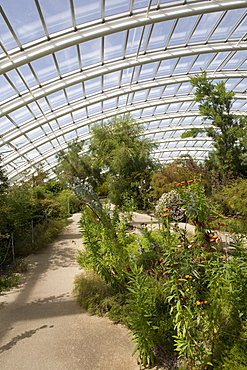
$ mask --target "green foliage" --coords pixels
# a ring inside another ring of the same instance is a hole
[[[83,268],[89,268],[99,275],[104,284],[104,289],[110,289],[112,296],[105,296],[97,293],[97,288],[92,288],[92,295],[89,299],[82,296],[82,301],[96,306],[96,311],[110,310],[113,318],[116,313],[117,320],[126,324],[130,330],[130,335],[135,343],[139,361],[145,366],[153,366],[164,349],[172,353],[176,351],[184,369],[191,370],[228,369],[227,357],[231,363],[246,366],[245,355],[242,363],[236,354],[237,348],[241,350],[241,343],[245,341],[247,317],[247,258],[241,237],[231,244],[234,248],[231,255],[223,249],[219,236],[212,233],[208,219],[213,211],[207,200],[200,179],[181,181],[178,185],[181,207],[185,209],[186,216],[197,228],[194,236],[189,235],[175,224],[172,231],[169,212],[162,218],[160,228],[153,231],[144,226],[141,230],[142,235],[131,234],[128,226],[131,213],[127,216],[117,211],[113,211],[101,204],[93,192],[88,192],[86,202],[82,202],[83,212],[81,221],[85,251],[79,254],[79,261]],[[232,359],[226,356],[227,350],[235,353]],[[173,359],[176,363],[177,359],[173,354]],[[97,302],[92,301],[94,295]],[[91,289],[86,287],[87,292]]]
[[[196,87],[195,97],[195,101],[199,103],[199,109],[200,113],[203,117],[203,120],[206,124],[204,130],[195,128],[183,134],[181,137],[196,136],[204,131],[213,141],[214,151],[213,155],[214,161],[213,166],[219,170],[223,178],[230,172],[235,176],[246,173],[245,157],[246,153],[246,117],[242,116],[238,116],[231,113],[231,108],[233,103],[234,93],[226,91],[224,82],[219,82],[214,84],[207,79],[206,71],[201,74],[191,78],[191,83],[193,87]]]
[[[26,183],[23,185],[14,185],[7,190],[2,196],[0,207],[0,266],[4,271],[8,265],[15,264],[15,259],[36,252],[41,249],[45,248],[52,239],[61,229],[65,225],[68,214],[68,198],[70,198],[70,211],[78,211],[77,205],[78,201],[71,190],[65,190],[53,191],[47,190],[47,186],[40,186],[30,187]],[[60,185],[56,185],[57,190]],[[14,257],[13,254],[13,247],[14,249]]]
[[[219,210],[223,215],[232,216],[241,214],[242,216],[247,217],[247,180],[241,178],[232,181],[226,186],[222,189],[214,194],[214,201],[217,203]]]
[[[67,186],[72,186],[76,185],[82,181],[86,181],[93,186],[97,186],[100,181],[100,168],[94,165],[91,157],[83,148],[85,143],[83,141],[79,142],[75,141],[68,146],[68,152],[63,151],[59,152],[57,156],[58,160],[58,164],[54,171],[58,178],[61,183]]]
[[[199,176],[199,175],[206,171],[203,164],[196,162],[193,158],[188,155],[183,155],[178,159],[174,160],[174,161],[163,166],[159,171],[154,173],[151,180],[151,185],[153,189],[152,194],[154,199],[157,200],[162,196],[162,194],[170,192],[172,190],[176,189],[176,183],[183,181],[189,180],[195,176]],[[209,181],[207,174],[205,174],[207,178],[207,182]]]
[[[135,195],[137,188],[136,174],[145,172],[154,168],[154,164],[150,156],[151,151],[156,145],[149,140],[142,137],[144,131],[144,127],[136,124],[134,120],[128,115],[116,117],[106,124],[98,124],[92,128],[92,136],[90,144],[90,150],[94,160],[94,164],[106,172],[109,192],[108,196],[113,204],[120,205],[123,201],[123,194],[128,194],[128,196]]]
[[[77,276],[74,283],[74,289],[73,293],[77,298],[78,303],[80,303],[83,308],[87,309],[89,313],[101,315],[105,313],[104,306],[102,302],[106,297],[110,297],[113,295],[113,291],[110,286],[105,284],[103,280],[96,274],[91,271],[87,271]]]

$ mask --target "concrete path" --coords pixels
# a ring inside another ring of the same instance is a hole
[[[115,325],[107,319],[89,315],[78,306],[72,295],[74,277],[80,272],[76,259],[77,249],[82,248],[80,232],[78,228],[80,214],[76,214],[69,219],[69,223],[51,247],[39,254],[29,257],[30,267],[19,287],[0,294],[0,370],[7,370],[130,370],[135,370],[139,369],[136,363],[136,359],[131,356],[134,346],[127,334],[127,329],[119,325]]]

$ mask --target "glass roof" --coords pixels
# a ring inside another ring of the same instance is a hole
[[[196,138],[181,139],[181,134],[192,127],[201,127],[202,122],[190,83],[190,76],[206,71],[209,79],[214,82],[225,80],[227,89],[235,92],[235,100],[232,109],[238,114],[246,114],[247,100],[246,84],[247,74],[247,0],[178,0],[174,1],[162,0],[61,0],[0,0],[0,86],[1,90],[0,117],[0,154],[9,179],[14,181],[21,178],[28,171],[33,171],[42,164],[44,170],[52,172],[52,168],[56,165],[56,153],[65,148],[75,139],[86,140],[90,138],[90,127],[97,122],[106,122],[116,115],[128,113],[145,127],[145,135],[159,144],[152,156],[164,163],[188,153],[196,159],[204,159],[211,147],[211,140],[203,135]]]

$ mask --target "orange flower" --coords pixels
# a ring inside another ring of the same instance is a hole
[[[195,181],[193,180],[188,180],[187,183],[191,183]]]
[[[182,183],[177,183],[177,186],[182,186]]]
[[[164,213],[163,215],[162,213],[162,217],[167,217],[168,215],[168,213]]]
[[[170,209],[167,208],[164,208],[163,211],[166,212]]]
[[[198,301],[197,300],[196,305],[201,305],[201,303],[202,302]]]
[[[210,238],[214,240],[218,238],[218,236],[216,235],[215,235]]]
[[[205,315],[205,312],[201,312],[201,315]]]

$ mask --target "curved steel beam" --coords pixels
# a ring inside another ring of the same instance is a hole
[[[78,110],[109,98],[108,92],[104,94],[100,94],[87,101],[86,100],[80,101],[47,114],[43,117],[30,121],[25,122],[18,128],[13,129],[7,133],[2,135],[0,139],[0,147],[37,128],[53,120],[59,119],[66,114],[72,113]],[[174,98],[167,97],[163,97],[156,100],[151,100],[133,104],[129,106],[111,110],[112,111],[106,113],[92,116],[92,118],[85,118],[83,121],[85,126],[94,123],[103,119],[108,119],[116,115],[120,115],[128,112],[132,112],[138,109],[143,109],[178,102],[193,101],[194,99],[193,95],[186,95],[182,96],[178,96]],[[162,85],[178,82],[177,78],[168,78],[163,80]],[[232,78],[247,76],[247,72],[240,76],[236,73],[230,74]],[[235,94],[236,99],[246,99],[245,94]],[[184,78],[180,77],[179,82],[186,82],[190,79],[186,75]],[[124,94],[134,91],[136,90],[130,87],[125,90],[124,88]],[[224,74],[216,73],[213,78],[222,78]],[[147,85],[145,84],[140,86],[140,90],[145,89]],[[122,95],[121,89],[116,97]],[[73,126],[75,128],[79,128],[83,125]],[[111,99],[113,96],[109,95]],[[67,124],[71,126],[71,123]],[[117,93],[113,90],[115,94]],[[63,128],[61,128],[62,132]]]
[[[97,38],[106,36],[110,34],[138,27],[174,19],[213,12],[216,12],[233,9],[244,8],[247,6],[247,0],[215,0],[213,1],[204,1],[197,3],[180,5],[176,7],[155,10],[151,10],[147,13],[136,15],[126,16],[116,20],[109,20],[99,24],[76,30],[71,27],[71,31],[64,35],[64,31],[52,35],[50,40],[39,39],[39,43],[33,46],[29,44],[22,46],[22,50],[16,49],[9,51],[7,56],[0,62],[0,73],[5,73],[20,66],[31,62],[42,57],[56,52],[65,48],[79,44]]]
[[[201,54],[222,52],[226,51],[247,50],[247,46],[246,42],[238,42],[234,43],[230,42],[209,44],[202,46],[201,45],[190,47],[189,46],[176,48],[172,50],[160,51],[150,54],[143,55],[143,56],[127,58],[123,60],[111,61],[101,66],[90,67],[89,69],[82,72],[77,72],[72,75],[60,79],[48,81],[46,82],[45,86],[39,87],[35,86],[27,92],[23,93],[20,92],[21,96],[8,98],[7,102],[2,102],[0,109],[0,117],[10,113],[13,111],[44,97],[69,87],[83,82],[90,79],[121,70],[159,61]],[[182,82],[189,81],[189,76],[182,76],[174,77],[174,82],[179,82],[182,78]],[[228,75],[236,77],[238,72],[226,71],[219,73],[228,78]],[[246,78],[246,73],[242,71],[238,73]],[[215,78],[212,73],[208,73],[208,78]]]

